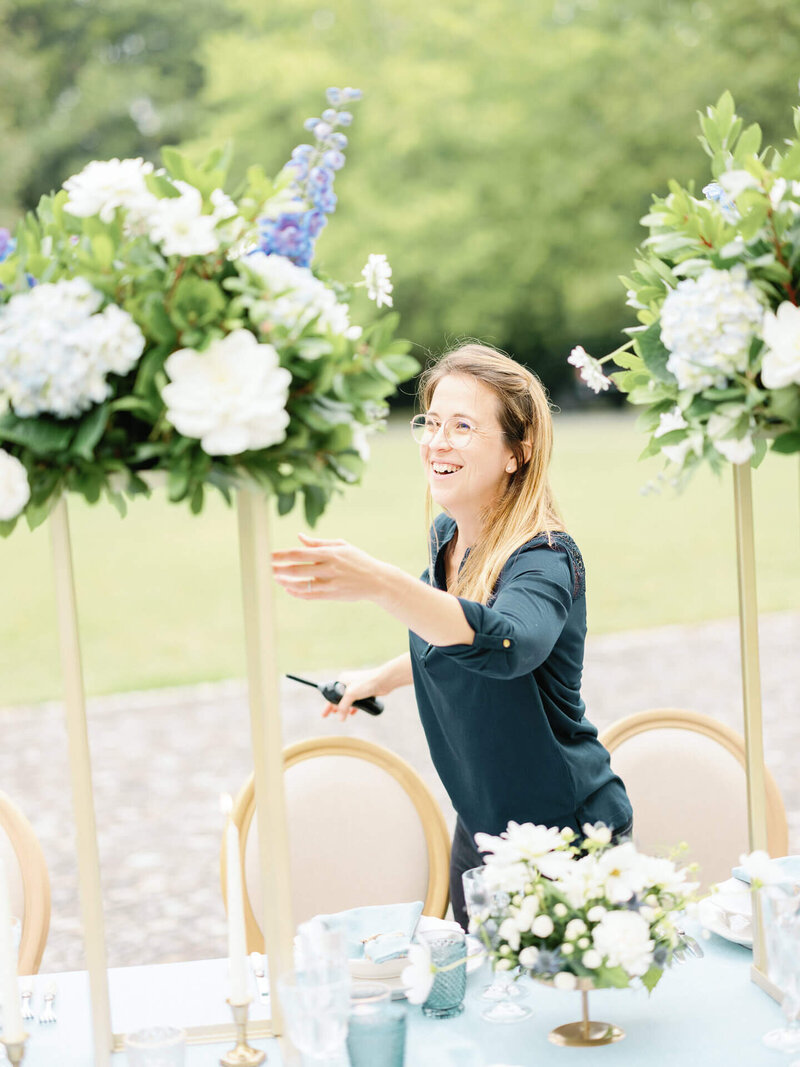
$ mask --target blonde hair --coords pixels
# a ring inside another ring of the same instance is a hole
[[[517,466],[499,497],[483,514],[481,532],[449,592],[482,603],[489,600],[502,569],[512,553],[538,534],[565,530],[548,481],[553,437],[551,413],[546,393],[538,377],[513,359],[489,346],[477,343],[467,343],[449,352],[424,372],[420,381],[419,396],[423,411],[429,408],[435,388],[444,377],[452,374],[473,377],[495,393],[498,418],[506,443],[513,453]],[[429,526],[433,517],[433,502],[428,488],[426,507]],[[433,575],[434,548],[430,545],[430,574]],[[530,459],[525,459],[526,445],[530,445]]]

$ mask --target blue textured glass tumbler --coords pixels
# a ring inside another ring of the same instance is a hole
[[[429,995],[422,1005],[422,1011],[426,1016],[436,1018],[450,1018],[460,1014],[464,1009],[464,1000],[466,985],[466,940],[463,931],[432,931],[417,934],[418,941],[427,945],[430,952],[433,965],[437,968]]]
[[[404,1067],[406,1031],[406,1006],[390,1001],[390,987],[382,983],[355,983],[352,989],[347,1044],[351,1067]]]

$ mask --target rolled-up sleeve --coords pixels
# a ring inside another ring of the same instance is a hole
[[[458,597],[465,616],[475,634],[473,643],[437,647],[438,651],[450,657],[466,669],[497,678],[514,678],[533,671],[547,659],[563,628],[572,604],[573,577],[566,552],[546,546],[520,551],[504,568],[497,597],[489,606]]]

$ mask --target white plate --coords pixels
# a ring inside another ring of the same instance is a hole
[[[408,964],[407,956],[376,964],[367,960],[353,959],[348,962],[353,981],[378,981],[385,982],[392,990],[392,999],[399,999],[405,997],[405,987],[401,979],[402,971]],[[471,974],[479,968],[483,962],[482,945],[475,937],[467,936],[467,950],[468,954],[466,966],[467,975]]]
[[[732,915],[741,915],[749,920],[751,916],[751,903],[749,886],[732,878],[720,886],[717,892],[713,893],[698,903],[698,918],[704,928],[727,940],[751,948],[753,941],[750,924],[740,929],[731,928],[728,921]]]

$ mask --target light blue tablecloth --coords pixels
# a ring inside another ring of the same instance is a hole
[[[465,1012],[455,1020],[425,1020],[419,1008],[410,1007],[406,1067],[441,1067],[446,1045],[459,1037],[476,1043],[483,1065],[504,1064],[522,1067],[561,1067],[580,1061],[580,1067],[683,1067],[689,1063],[709,1067],[781,1067],[787,1059],[767,1050],[759,1041],[764,1032],[782,1023],[780,1007],[750,981],[751,952],[715,937],[703,943],[706,959],[689,961],[667,972],[651,998],[642,990],[607,990],[589,994],[591,1017],[616,1023],[626,1031],[626,1038],[615,1045],[592,1049],[566,1049],[551,1045],[546,1036],[553,1027],[580,1018],[580,995],[529,984],[533,1018],[507,1027],[481,1022],[479,994],[488,977],[485,967],[469,977]],[[225,960],[112,970],[110,974],[112,1001],[118,1008],[114,1026],[122,1028],[167,1020],[184,1025],[224,1021]],[[93,1064],[88,1013],[88,985],[85,973],[58,974],[58,1022],[52,1026],[32,1022],[24,1067],[89,1067]],[[216,1067],[225,1047],[217,1044],[187,1047],[186,1067]],[[267,1051],[269,1067],[291,1067],[298,1062],[291,1054],[282,1058],[277,1040],[252,1041]],[[125,1067],[124,1053],[112,1057],[113,1067]],[[39,976],[35,1000],[39,1001],[46,976]]]

